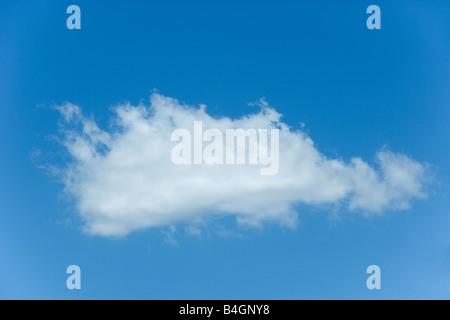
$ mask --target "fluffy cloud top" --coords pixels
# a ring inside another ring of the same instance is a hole
[[[297,214],[293,209],[296,204],[322,205],[344,203],[352,210],[378,214],[389,208],[406,209],[413,198],[424,198],[423,183],[425,176],[424,166],[404,155],[381,150],[376,156],[377,168],[372,167],[360,158],[354,158],[348,164],[338,159],[328,159],[315,148],[312,140],[304,132],[292,130],[280,120],[281,115],[262,101],[260,112],[237,119],[217,118],[208,115],[204,106],[198,108],[180,104],[177,100],[153,93],[150,107],[123,105],[116,107],[113,128],[108,131],[101,130],[92,118],[84,116],[79,107],[68,103],[57,107],[63,117],[64,145],[73,158],[61,172],[66,191],[75,196],[78,212],[83,218],[85,230],[92,234],[104,236],[122,236],[136,230],[157,226],[169,226],[179,222],[190,222],[199,220],[208,215],[235,215],[239,224],[258,225],[267,220],[277,221],[290,227],[295,226]],[[247,165],[174,165],[171,160],[171,151],[176,143],[170,140],[173,131],[180,128],[192,129],[194,121],[202,121],[204,129],[215,128],[224,131],[228,129],[280,129],[279,170],[277,175],[261,176],[258,167]]]

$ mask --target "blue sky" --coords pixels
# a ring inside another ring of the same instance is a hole
[[[99,298],[176,299],[379,299],[450,298],[449,180],[449,22],[450,6],[447,1],[348,1],[344,4],[333,1],[317,1],[313,4],[297,1],[71,1],[2,1],[0,19],[0,298],[89,299]],[[347,162],[359,156],[373,166],[376,153],[385,146],[429,167],[426,199],[411,200],[411,208],[406,210],[385,209],[380,215],[365,215],[346,206],[315,206],[297,203],[298,225],[292,229],[268,222],[258,229],[238,225],[232,215],[201,225],[201,237],[186,232],[187,223],[176,223],[176,234],[166,226],[136,231],[118,239],[87,234],[72,198],[63,192],[64,184],[38,167],[46,163],[63,168],[71,159],[54,138],[60,134],[60,115],[51,107],[68,102],[78,105],[105,130],[114,116],[109,107],[128,102],[148,104],[154,90],[190,105],[206,104],[210,115],[236,118],[255,113],[255,107],[247,104],[263,98],[283,116],[283,122],[299,130],[301,122],[321,154]],[[66,287],[66,267],[73,264],[80,265],[82,272],[82,291],[69,291]],[[382,269],[382,291],[369,291],[366,287],[366,268],[374,263]],[[382,30],[367,30],[366,7],[375,3],[382,9]],[[66,8],[72,4],[80,5],[82,13],[82,30],[68,30]]]

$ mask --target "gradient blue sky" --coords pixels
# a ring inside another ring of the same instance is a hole
[[[304,1],[16,1],[1,1],[0,10],[0,298],[88,299],[97,298],[193,299],[248,299],[361,298],[376,299],[405,298],[450,298],[449,136],[450,66],[449,53],[450,3],[445,1],[315,1],[311,4]],[[177,235],[178,246],[165,242],[165,227],[133,233],[121,240],[84,235],[71,201],[62,192],[63,186],[39,169],[33,154],[41,149],[40,161],[63,165],[64,153],[50,137],[58,132],[58,115],[50,106],[68,101],[80,105],[87,114],[93,114],[100,125],[106,126],[111,116],[109,106],[128,101],[137,105],[142,98],[146,102],[155,87],[160,93],[190,104],[206,104],[211,114],[237,117],[255,111],[248,103],[263,97],[283,115],[283,121],[297,128],[302,121],[321,153],[347,161],[355,155],[372,162],[375,152],[385,145],[418,161],[429,163],[433,176],[426,201],[414,201],[411,210],[387,211],[380,217],[367,217],[342,209],[337,213],[304,205],[298,205],[300,225],[292,231],[269,223],[261,229],[239,228],[232,218],[217,221],[199,238],[186,235],[181,227]],[[65,269],[73,263],[82,268],[82,291],[67,291]],[[373,263],[382,268],[382,291],[369,291],[366,287],[366,268]],[[80,5],[82,12],[82,31],[69,31],[66,27],[66,8],[72,4]],[[372,4],[380,5],[382,12],[382,30],[366,29],[366,8]]]

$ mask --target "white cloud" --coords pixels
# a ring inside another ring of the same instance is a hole
[[[312,205],[347,203],[350,210],[379,214],[388,209],[407,209],[413,198],[424,198],[423,183],[425,176],[424,166],[403,155],[384,150],[378,153],[376,159],[377,164],[374,168],[359,158],[354,158],[348,164],[338,159],[328,159],[315,148],[312,140],[304,132],[292,130],[280,120],[281,115],[262,101],[260,112],[239,119],[215,118],[209,115],[204,106],[197,108],[180,104],[177,100],[153,93],[150,107],[122,105],[115,108],[114,127],[108,132],[100,129],[93,119],[83,116],[80,108],[71,104],[67,104],[57,107],[63,117],[64,144],[72,157],[62,175],[66,191],[75,196],[77,209],[84,221],[85,230],[89,233],[104,236],[122,236],[136,230],[158,226],[172,226],[176,223],[198,221],[207,216],[220,215],[235,215],[238,223],[258,226],[265,221],[276,221],[288,227],[295,227],[297,214],[294,210],[295,204],[304,203]],[[174,165],[171,160],[171,150],[176,143],[170,141],[171,133],[178,128],[191,129],[195,120],[202,121],[205,130],[209,128],[225,129],[280,129],[280,165],[278,174],[273,176],[260,176],[258,167],[246,165]]]
[[[176,229],[172,224],[168,229],[168,230],[164,232],[164,241],[165,243],[170,245],[177,246],[179,245],[178,241],[176,239],[177,230]]]

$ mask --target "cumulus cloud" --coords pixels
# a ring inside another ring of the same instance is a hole
[[[208,114],[205,106],[195,107],[181,104],[176,100],[156,93],[151,96],[151,106],[132,106],[128,104],[115,107],[112,127],[107,130],[100,129],[92,117],[86,117],[78,106],[67,103],[57,107],[62,116],[63,143],[72,157],[60,174],[66,191],[75,197],[77,210],[84,222],[84,229],[91,234],[105,236],[122,236],[136,230],[159,226],[171,227],[168,239],[173,241],[174,224],[185,222],[199,221],[210,216],[234,215],[239,224],[259,226],[265,221],[275,221],[289,227],[295,227],[297,219],[296,204],[303,203],[313,206],[345,204],[350,210],[368,214],[380,214],[387,209],[408,209],[413,198],[426,198],[423,188],[426,167],[404,155],[385,150],[378,152],[373,167],[360,158],[354,158],[348,163],[338,159],[329,159],[318,151],[310,137],[302,131],[291,129],[281,121],[281,115],[264,101],[259,102],[260,112],[237,119],[216,118]],[[213,128],[221,130],[232,129],[279,129],[279,173],[271,176],[260,175],[258,167],[247,165],[176,165],[171,160],[171,151],[176,143],[171,141],[171,133],[178,128],[192,129],[194,121],[202,121],[204,129]]]

